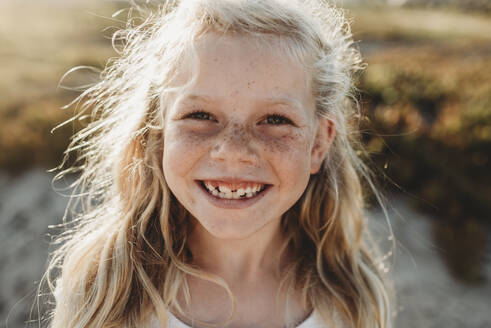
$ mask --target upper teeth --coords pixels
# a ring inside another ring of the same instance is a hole
[[[246,188],[239,188],[235,190],[231,190],[230,187],[223,185],[219,185],[215,187],[209,182],[205,182],[204,184],[206,187],[213,195],[221,198],[230,199],[249,198],[254,196],[263,189],[264,185],[249,186]]]

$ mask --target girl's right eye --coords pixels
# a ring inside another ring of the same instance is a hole
[[[184,119],[188,119],[186,118],[197,120],[208,120],[215,121],[215,119],[209,113],[199,110],[197,111],[195,111],[184,116]]]

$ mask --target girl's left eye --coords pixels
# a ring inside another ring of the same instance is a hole
[[[275,125],[281,125],[288,124],[293,125],[293,122],[289,119],[281,115],[275,114],[274,114],[266,117],[261,123]]]

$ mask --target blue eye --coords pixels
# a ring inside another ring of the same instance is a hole
[[[266,124],[277,125],[281,125],[288,124],[293,125],[293,122],[289,119],[281,115],[275,114],[271,115],[270,115],[263,120]]]
[[[184,118],[188,118],[198,120],[213,120],[214,122],[214,118],[208,113],[203,111],[197,110],[199,111],[196,111],[186,115]]]

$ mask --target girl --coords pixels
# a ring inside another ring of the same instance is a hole
[[[382,328],[391,327],[389,290],[376,258],[375,248],[367,243],[360,176],[375,190],[368,171],[357,155],[355,111],[348,101],[353,75],[363,67],[342,13],[321,1],[185,0],[162,4],[157,11],[146,13],[144,22],[115,34],[113,41],[124,40],[120,57],[110,62],[101,75],[101,81],[84,92],[82,112],[92,109],[92,122],[75,136],[67,152],[79,154],[74,166],[59,173],[81,172],[75,185],[86,199],[69,231],[61,237],[64,243],[52,256],[49,272],[62,271],[50,285],[57,300],[49,327],[331,327]]]

